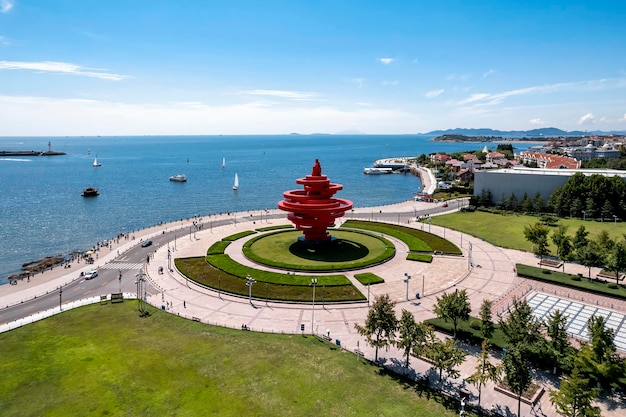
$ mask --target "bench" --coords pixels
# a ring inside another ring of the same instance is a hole
[[[563,262],[558,260],[546,259],[542,259],[539,263],[540,266],[546,266],[555,268],[559,268],[563,266]]]

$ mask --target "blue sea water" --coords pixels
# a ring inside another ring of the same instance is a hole
[[[294,180],[309,174],[316,158],[320,160],[324,174],[333,182],[343,184],[344,189],[336,196],[352,200],[356,207],[374,206],[405,201],[422,189],[419,179],[411,175],[366,176],[362,169],[381,158],[482,149],[485,143],[440,143],[429,141],[432,137],[421,135],[278,135],[274,136],[168,136],[130,137],[0,138],[0,150],[47,150],[49,140],[53,150],[66,152],[64,156],[36,157],[0,157],[0,284],[6,283],[6,277],[19,271],[24,262],[90,248],[97,242],[115,237],[118,233],[127,232],[178,219],[229,212],[275,209],[285,190],[301,188]],[[94,198],[85,198],[80,195],[85,187],[98,187],[100,195]],[[189,178],[186,183],[169,182],[169,176],[184,173]],[[239,178],[239,190],[235,193],[232,188],[235,172]],[[91,167],[95,156],[103,166],[97,168]]]

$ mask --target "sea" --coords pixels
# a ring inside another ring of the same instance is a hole
[[[22,264],[49,256],[66,256],[74,251],[86,250],[105,240],[164,222],[230,212],[250,212],[256,215],[266,209],[276,209],[284,191],[301,188],[294,180],[310,174],[316,159],[320,161],[322,172],[334,183],[342,184],[344,189],[335,196],[352,200],[355,207],[371,207],[410,200],[422,189],[419,178],[412,175],[364,175],[362,170],[382,158],[417,156],[437,152],[469,151],[483,149],[486,143],[451,143],[433,142],[430,135],[294,135],[220,136],[43,137],[0,137],[0,150],[48,150],[49,143],[52,150],[67,153],[59,156],[0,157],[0,284],[6,284],[9,275],[20,272]],[[82,197],[81,192],[88,187],[96,187],[100,194],[96,197]],[[182,183],[169,181],[169,176],[185,173],[189,181]],[[238,191],[233,190],[235,173],[239,180]],[[495,150],[497,143],[488,143],[489,150]],[[524,150],[531,145],[523,144],[515,151]],[[101,167],[92,167],[96,156]]]

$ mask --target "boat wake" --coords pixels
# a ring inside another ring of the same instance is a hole
[[[5,161],[22,162],[31,162],[33,161],[29,159],[13,158],[0,158],[1,161]]]

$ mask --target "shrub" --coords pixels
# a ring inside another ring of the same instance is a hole
[[[469,324],[472,329],[479,330],[481,327],[481,320],[475,319],[471,319],[473,320],[470,320]]]
[[[583,279],[580,276],[576,275],[572,275],[571,278],[572,280],[576,281],[580,281]]]
[[[549,270],[544,270],[546,269],[542,270],[542,273],[547,275],[551,274],[551,271]]]
[[[618,287],[619,286],[615,283],[608,283],[607,286],[608,288],[613,289],[617,289]]]

